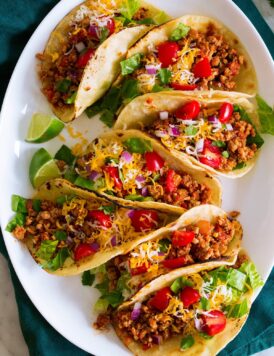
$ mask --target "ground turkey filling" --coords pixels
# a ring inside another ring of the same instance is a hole
[[[57,52],[46,55],[40,52],[36,56],[41,62],[39,69],[39,76],[43,85],[42,90],[43,94],[47,97],[48,101],[56,107],[62,108],[64,106],[73,104],[76,94],[79,85],[83,74],[84,69],[89,59],[93,57],[95,51],[103,41],[113,33],[120,31],[123,27],[121,23],[116,23],[112,16],[101,16],[97,18],[101,22],[101,26],[92,22],[89,16],[85,15],[81,20],[73,19],[67,29],[67,36],[61,45]],[[147,16],[147,9],[140,8],[132,19],[135,20],[141,20]],[[89,8],[85,12],[90,13]],[[119,17],[120,13],[114,15]]]
[[[198,183],[191,175],[183,172],[176,172],[172,169],[160,158],[162,167],[158,171],[154,172],[148,170],[146,161],[144,155],[133,153],[131,162],[128,164],[123,161],[123,148],[113,157],[107,157],[105,160],[105,165],[97,166],[95,172],[109,184],[99,188],[98,191],[106,192],[121,198],[129,200],[146,201],[150,200],[182,207],[188,209],[203,204],[209,203],[211,199],[211,191],[209,187],[202,183]],[[92,152],[78,159],[76,165],[76,171],[82,176],[90,179],[94,174],[94,170],[90,168],[99,160]]]
[[[146,65],[152,65],[156,68],[161,67],[161,63],[158,57],[158,51],[156,47],[141,59],[141,67],[135,71],[132,76],[139,81],[139,88],[142,93],[153,91],[157,91],[153,86],[155,85],[168,86],[178,90],[192,90],[197,88],[203,90],[209,90],[210,88],[222,90],[233,90],[236,85],[235,78],[239,73],[241,66],[245,65],[244,57],[238,54],[237,50],[231,47],[226,41],[213,24],[209,24],[205,32],[200,32],[191,28],[186,37],[176,42],[180,48],[176,58],[173,59],[173,63],[167,67],[172,73],[169,84],[163,83],[159,78],[158,73],[151,75],[147,73]],[[211,70],[211,74],[206,77],[196,77],[194,68],[196,64],[205,58],[208,59]],[[190,85],[189,89],[185,88],[176,87],[176,84],[181,85]]]
[[[244,166],[247,162],[253,158],[258,149],[256,143],[251,143],[248,141],[256,136],[256,132],[253,126],[248,122],[243,120],[239,112],[234,111],[231,117],[227,123],[218,127],[207,120],[209,116],[206,108],[202,109],[198,116],[192,124],[195,131],[193,135],[186,135],[189,125],[185,125],[182,120],[176,118],[175,114],[165,120],[156,120],[149,129],[149,133],[159,138],[164,145],[186,153],[196,155],[199,160],[199,156],[203,156],[203,152],[197,152],[193,151],[198,141],[205,137],[211,148],[213,144],[214,153],[219,161],[218,170],[226,172],[232,171],[240,165]],[[171,127],[175,127],[180,132],[175,137],[169,134]],[[218,110],[211,110],[211,117],[218,117]]]

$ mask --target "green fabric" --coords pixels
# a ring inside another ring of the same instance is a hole
[[[0,18],[0,41],[1,45],[0,58],[1,75],[0,92],[0,103],[1,103],[10,77],[13,69],[20,54],[32,33],[39,23],[57,2],[52,0],[16,0],[10,1],[4,0],[0,0],[1,9]],[[89,355],[69,342],[50,326],[33,305],[23,289],[14,271],[9,259],[1,235],[0,237],[0,251],[6,258],[8,262],[13,283],[18,307],[21,326],[31,356],[86,356]],[[227,346],[225,350],[220,353],[221,356],[233,355],[234,356],[247,356],[270,347],[274,345],[274,320],[271,301],[273,301],[274,285],[274,269],[271,275],[261,293],[255,302],[253,306],[248,320],[239,336]],[[263,38],[274,58],[274,35],[262,18],[258,11],[250,0],[235,0],[234,2],[241,8],[251,20],[256,27]]]

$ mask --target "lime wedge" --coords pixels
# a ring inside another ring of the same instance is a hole
[[[42,143],[47,141],[53,138],[59,134],[64,127],[64,123],[55,117],[50,115],[39,113],[34,113],[30,123],[26,140],[27,142],[36,143]]]
[[[54,178],[60,177],[61,174],[58,167],[55,162],[47,151],[43,148],[40,148],[33,156],[30,164],[29,171],[29,176],[31,183],[35,189],[47,181]]]

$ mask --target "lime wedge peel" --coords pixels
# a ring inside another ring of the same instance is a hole
[[[60,171],[56,163],[49,153],[43,148],[40,148],[33,156],[30,164],[29,171],[29,177],[32,185],[35,189],[47,181],[54,178],[60,177],[61,175]]]
[[[57,136],[61,132],[64,127],[64,123],[55,117],[51,115],[39,113],[35,113],[32,117],[28,130],[26,141],[32,143],[42,143],[48,141]]]

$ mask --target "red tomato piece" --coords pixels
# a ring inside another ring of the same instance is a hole
[[[169,169],[166,176],[165,187],[165,189],[167,193],[171,193],[176,191],[178,186],[180,182],[176,180],[175,182],[175,178],[176,172],[174,170],[170,169]]]
[[[165,162],[164,161],[161,156],[159,156],[156,152],[152,151],[154,152],[146,152],[145,155],[146,165],[148,170],[152,172],[158,171],[163,167]]]
[[[157,292],[150,300],[149,302],[150,306],[154,307],[156,309],[163,311],[168,307],[170,297],[172,293],[169,287],[165,287]]]
[[[133,276],[145,273],[148,270],[149,266],[147,266],[144,262],[141,266],[131,269],[131,275]]]
[[[178,257],[180,258],[170,259],[162,261],[162,263],[166,268],[173,269],[178,268],[184,266],[186,261],[185,262],[185,257]]]
[[[182,247],[187,245],[190,243],[191,243],[195,236],[195,233],[192,231],[174,231],[172,235],[172,245],[178,247]]]
[[[80,55],[77,61],[76,66],[79,68],[83,68],[87,65],[88,61],[92,58],[95,52],[95,50],[91,48]]]
[[[195,119],[198,115],[200,111],[200,105],[198,101],[194,100],[191,101],[185,104],[181,107],[179,108],[175,111],[175,115],[177,118],[185,120],[186,119]]]
[[[203,58],[203,59],[198,62],[194,65],[192,70],[194,74],[195,77],[204,78],[211,76],[212,72],[210,62],[208,58],[206,57]]]
[[[115,30],[115,22],[113,18],[109,18],[106,26],[109,32],[109,36],[113,34]]]
[[[104,169],[105,172],[113,179],[115,187],[118,189],[121,189],[123,185],[122,182],[119,177],[119,171],[117,167],[107,166],[105,166]]]
[[[225,329],[226,323],[226,317],[224,313],[218,310],[214,310],[207,312],[205,316],[204,313],[201,318],[203,322],[202,329],[205,333],[211,336],[213,336],[221,332]]]
[[[197,88],[197,85],[195,84],[181,84],[173,82],[172,84],[171,82],[171,87],[176,90],[189,91],[193,90]]]
[[[82,243],[77,246],[74,252],[74,259],[77,261],[83,258],[95,253],[96,251],[90,245],[86,243]]]
[[[88,212],[88,217],[95,220],[99,222],[99,225],[104,227],[109,228],[112,226],[112,222],[110,216],[104,213],[103,211],[99,210],[93,210]]]
[[[180,295],[181,301],[182,301],[185,308],[187,308],[193,304],[197,302],[201,299],[201,297],[198,291],[195,289],[189,286],[187,286],[181,291]]]
[[[178,57],[178,53],[177,53],[180,49],[179,45],[175,42],[166,41],[168,42],[164,42],[158,45],[157,50],[158,48],[158,57],[161,63],[162,63],[162,67],[165,68],[174,63],[175,61]]]
[[[158,218],[159,220],[158,214],[156,211],[148,210],[134,210],[130,216],[131,222],[135,230],[135,231],[140,232],[152,230],[152,229],[157,227],[158,225]]]
[[[217,168],[217,170],[220,166],[222,157],[219,149],[217,146],[213,146],[210,140],[206,139],[204,143],[204,147],[202,153],[200,153],[204,156],[200,157],[199,156],[199,161],[204,164],[209,166],[213,168]]]
[[[230,119],[233,113],[234,109],[232,104],[230,103],[223,103],[220,108],[219,113],[219,121],[222,123],[227,123]]]

